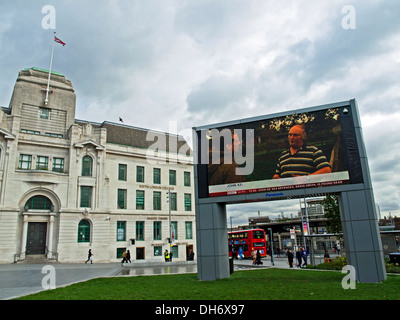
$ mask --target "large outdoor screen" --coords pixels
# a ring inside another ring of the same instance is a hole
[[[255,121],[240,121],[231,125],[209,128],[198,131],[199,161],[199,180],[208,182],[200,185],[199,197],[211,197],[304,188],[319,187],[362,182],[361,166],[350,105],[342,107],[335,107],[313,111],[288,113],[283,116],[259,118]]]

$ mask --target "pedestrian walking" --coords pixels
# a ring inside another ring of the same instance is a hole
[[[257,250],[256,253],[256,258],[255,263],[256,265],[260,265],[261,264],[262,266],[263,262],[261,260],[261,254],[259,250]]]
[[[324,259],[324,263],[330,263],[330,256],[328,251],[325,247]]]
[[[189,259],[191,261],[195,260],[194,259],[194,255],[195,255],[193,251],[193,250],[190,252]]]
[[[240,261],[241,260],[244,258],[243,249],[242,247],[239,247],[238,253]]]
[[[126,260],[127,255],[127,251],[125,250],[122,255],[122,259],[123,258],[121,262],[122,265],[124,262],[127,262],[127,258]]]
[[[299,247],[296,251],[297,267],[299,268],[301,267],[301,263],[302,259],[300,248]]]
[[[305,248],[303,246],[301,249],[301,254],[303,261],[304,261],[303,266],[307,266],[307,252]]]
[[[257,252],[253,247],[253,249],[251,254],[253,261],[252,265],[253,264],[254,265],[256,264]]]
[[[131,257],[130,252],[131,251],[127,250],[126,255],[126,262],[132,263],[131,262]]]
[[[93,257],[92,259],[93,253],[92,254],[91,249],[89,249],[88,254],[88,258],[85,262],[85,264],[90,261],[91,265],[93,262]]]
[[[339,242],[336,247],[337,254],[340,255],[340,253],[341,247]]]
[[[164,253],[165,261],[165,262],[169,262],[170,261],[169,258],[170,260],[170,255],[167,249],[166,249]]]
[[[293,269],[293,264],[294,256],[292,250],[288,249],[287,255],[288,259],[288,263],[291,269],[292,267]]]
[[[237,253],[236,249],[232,244],[232,257],[233,259],[237,259]]]

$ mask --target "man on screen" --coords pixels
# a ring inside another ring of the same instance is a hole
[[[289,130],[288,139],[290,147],[289,150],[284,151],[278,159],[278,161],[275,175],[273,177],[274,179],[319,174],[331,173],[331,168],[326,157],[321,150],[314,146],[306,145],[307,136],[304,125],[295,125]]]

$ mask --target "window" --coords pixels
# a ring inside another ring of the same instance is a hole
[[[126,221],[117,221],[117,241],[126,241]]]
[[[161,184],[161,169],[157,168],[153,168],[153,183],[156,184]]]
[[[92,176],[92,170],[93,162],[91,157],[89,156],[84,156],[82,160],[82,176]]]
[[[30,198],[25,204],[25,210],[29,209],[44,210],[51,210],[52,204],[51,200],[46,197],[47,196],[38,195]]]
[[[154,249],[154,256],[162,256],[162,246],[155,246]]]
[[[178,246],[176,245],[172,247],[171,248],[170,252],[173,258],[177,258],[179,257],[179,253]]]
[[[122,253],[123,255],[124,251],[126,251],[126,248],[117,248],[116,257],[117,259],[122,258]]]
[[[53,133],[49,132],[45,132],[45,136],[46,136],[52,137],[63,138],[63,135],[61,134]]]
[[[153,210],[161,210],[161,192],[155,191],[153,193]]]
[[[46,108],[40,108],[40,119],[49,119],[50,111],[50,109]]]
[[[90,242],[90,222],[87,220],[82,220],[79,222],[78,229],[78,243],[85,242]]]
[[[127,190],[125,189],[118,189],[117,204],[117,208],[120,209],[127,209]]]
[[[53,158],[53,164],[52,171],[56,172],[63,173],[64,169],[64,158]]]
[[[144,210],[144,191],[140,190],[136,190],[136,209],[139,210]]]
[[[40,131],[33,130],[21,129],[21,133],[26,133],[40,135]]]
[[[161,240],[161,222],[159,221],[154,221],[153,224],[153,240]]]
[[[144,181],[144,167],[140,166],[137,166],[136,178],[136,182],[140,182],[143,183]]]
[[[176,185],[176,170],[169,170],[169,184],[172,185]]]
[[[118,175],[118,180],[123,181],[127,181],[127,165],[125,164],[119,164]]]
[[[19,163],[19,167],[17,168],[25,170],[29,170],[31,169],[32,157],[33,156],[29,155],[20,154]]]
[[[185,238],[188,239],[192,239],[192,222],[190,221],[186,221],[185,224]]]
[[[184,203],[185,211],[189,211],[193,210],[191,208],[191,194],[184,194]]]
[[[177,209],[177,193],[172,193],[171,191],[170,195],[171,199],[171,209],[172,211],[176,211]]]
[[[136,221],[136,241],[144,241],[144,221]]]
[[[178,222],[175,221],[171,222],[171,236],[173,235],[172,239],[177,240],[178,238],[178,230],[177,223]]]
[[[37,156],[36,165],[36,170],[48,170],[48,157],[44,156]]]
[[[81,190],[80,205],[81,208],[91,208],[91,207],[92,187],[88,186],[81,186]]]
[[[190,176],[190,172],[184,172],[184,186],[189,187],[191,186]]]

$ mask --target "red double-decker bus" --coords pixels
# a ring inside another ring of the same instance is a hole
[[[266,247],[266,243],[265,232],[263,229],[251,229],[247,230],[228,232],[229,256],[232,257],[232,250],[233,248],[237,256],[240,248],[243,250],[244,257],[251,257],[252,249],[259,250],[262,257],[265,257],[267,253]]]

